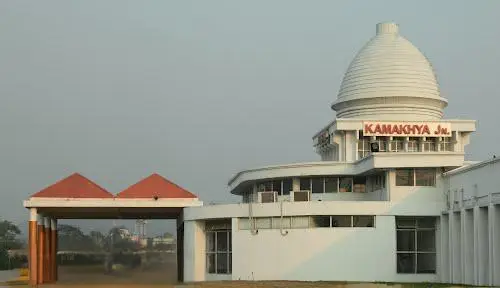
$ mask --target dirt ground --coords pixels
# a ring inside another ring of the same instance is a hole
[[[54,288],[86,288],[90,287],[97,288],[147,288],[151,287],[180,288],[192,288],[196,287],[205,288],[224,288],[228,287],[243,288],[265,288],[269,287],[280,288],[311,288],[315,287],[322,288],[330,287],[335,288],[376,288],[381,287],[402,288],[453,287],[453,286],[423,283],[419,284],[389,284],[353,283],[325,282],[272,281],[227,281],[195,283],[177,283],[177,268],[175,259],[172,257],[171,261],[147,268],[128,268],[119,269],[110,274],[104,274],[104,265],[84,266],[59,266],[59,280],[57,284],[49,284],[41,285],[41,287]],[[15,287],[30,287],[25,285],[16,285]],[[4,287],[0,283],[0,287]]]

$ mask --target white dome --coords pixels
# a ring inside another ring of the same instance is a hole
[[[375,35],[359,52],[351,63],[343,79],[338,95],[338,99],[333,104],[331,108],[337,112],[337,118],[353,118],[399,120],[405,119],[412,120],[429,120],[440,119],[443,114],[443,108],[447,106],[447,101],[440,96],[439,86],[431,64],[423,54],[410,42],[398,34],[398,26],[393,23],[378,23]]]

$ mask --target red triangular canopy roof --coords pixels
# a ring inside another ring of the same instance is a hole
[[[31,196],[32,197],[64,198],[113,198],[114,196],[109,192],[92,181],[76,172],[68,177],[63,179],[40,191]]]
[[[155,173],[130,186],[116,195],[116,198],[151,198],[158,197],[158,199],[165,198],[197,198],[197,196],[188,191],[181,187],[171,182],[160,175]]]

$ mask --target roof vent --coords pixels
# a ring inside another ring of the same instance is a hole
[[[379,35],[384,34],[388,34],[397,35],[399,30],[399,28],[397,24],[393,23],[378,23],[376,26],[376,34]]]

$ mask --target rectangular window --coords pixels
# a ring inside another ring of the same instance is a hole
[[[353,192],[361,193],[365,193],[366,191],[366,177],[354,177],[353,180]]]
[[[433,186],[435,185],[435,181],[436,173],[435,169],[415,169],[415,186]]]
[[[338,192],[338,178],[328,177],[329,178],[325,178],[325,192],[328,193],[334,193]]]
[[[374,216],[353,216],[353,227],[374,227]]]
[[[408,152],[416,152],[420,151],[419,146],[419,142],[418,138],[412,137],[409,138],[408,147]]]
[[[300,190],[311,190],[311,179],[309,178],[300,178]]]
[[[403,152],[404,150],[404,138],[394,137],[392,141],[389,142],[389,151],[392,152]]]
[[[370,155],[371,150],[370,147],[370,138],[368,137],[363,137],[361,136],[357,144],[358,144],[358,159],[361,159]]]
[[[265,182],[261,182],[257,183],[257,190],[258,192],[262,192],[273,191],[272,189],[273,184],[272,181],[263,181]]]
[[[396,169],[396,186],[435,186],[436,180],[436,170],[432,168],[419,168],[415,169]]]
[[[232,248],[231,219],[225,219],[223,220],[205,221],[206,245],[206,265],[207,273],[214,274],[226,274],[231,273],[232,257]],[[243,224],[241,220],[239,225]],[[246,224],[248,224],[247,220]]]
[[[309,217],[307,216],[297,216],[292,218],[292,228],[308,228],[309,226]]]
[[[285,229],[290,229],[291,227],[291,218],[289,217],[282,217],[284,218],[279,217],[276,217],[272,218],[272,228],[275,229],[281,229],[282,226]]]
[[[397,169],[396,172],[396,186],[413,186],[414,184],[413,169]]]
[[[332,216],[332,227],[352,227],[352,216],[348,216],[341,215],[337,216]]]
[[[352,192],[353,179],[352,178],[344,177],[343,178],[339,178],[339,191],[342,192]]]
[[[451,138],[449,137],[443,137],[439,143],[439,150],[442,151],[453,151],[452,147]]]
[[[431,274],[436,274],[436,217],[396,217],[397,250],[396,254],[397,266],[397,273],[422,274],[422,273]]]
[[[434,139],[430,139],[422,142],[422,148],[423,152],[432,152],[436,151],[436,143]]]
[[[330,218],[330,216],[312,216],[311,219],[311,227],[331,227]]]
[[[287,179],[283,179],[282,195],[289,195],[293,188],[292,187],[292,179],[290,178],[285,178]]]
[[[387,141],[386,137],[376,137],[378,138],[374,141],[371,141],[378,143],[379,147],[379,152],[384,152],[388,151],[387,142]]]
[[[280,180],[275,180],[271,183],[273,183],[273,188],[272,186],[273,191],[278,192],[278,195],[282,195],[282,181]]]
[[[312,193],[324,193],[324,178],[323,178],[316,177],[311,179],[312,189]]]

